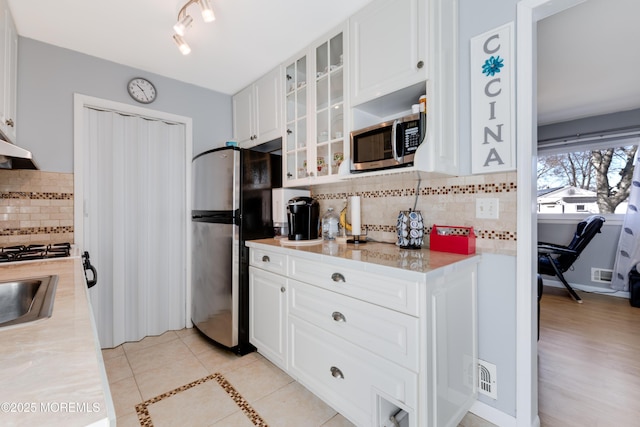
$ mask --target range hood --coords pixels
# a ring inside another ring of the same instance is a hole
[[[31,152],[1,139],[0,140],[0,169],[28,169],[37,170],[38,168],[33,159]]]

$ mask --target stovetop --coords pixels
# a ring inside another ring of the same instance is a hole
[[[43,260],[57,258],[69,257],[71,254],[71,243],[57,243],[48,245],[40,244],[10,246],[0,248],[0,263],[36,260]]]

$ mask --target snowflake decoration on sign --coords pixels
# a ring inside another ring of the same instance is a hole
[[[482,68],[485,75],[489,76],[493,76],[501,71],[500,69],[504,66],[503,62],[504,60],[498,56],[496,57],[492,56],[486,60]]]

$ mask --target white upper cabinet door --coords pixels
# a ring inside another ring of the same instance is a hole
[[[281,100],[281,68],[277,67],[257,81],[233,96],[233,132],[234,138],[242,148],[249,148],[282,136],[281,112],[283,107]]]
[[[254,120],[253,103],[253,84],[234,95],[233,100],[233,132],[234,138],[241,147],[252,142],[254,133],[253,124]]]
[[[256,111],[256,116],[255,126],[257,143],[267,142],[274,139],[282,136],[281,127],[281,118],[282,104],[280,100],[281,92],[281,69],[278,67],[257,81],[254,86],[254,91]]]
[[[350,18],[351,59],[350,63],[351,75],[351,104],[355,105],[398,90],[427,79],[426,0],[375,0]]]
[[[4,48],[4,52],[1,52],[0,77],[0,129],[7,139],[15,143],[16,135],[16,112],[17,90],[17,74],[18,36],[13,19],[5,1],[0,3],[0,47]]]

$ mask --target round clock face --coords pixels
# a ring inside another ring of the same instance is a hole
[[[141,103],[147,104],[153,102],[156,97],[156,90],[153,84],[149,81],[143,78],[133,78],[133,79],[129,81],[127,88],[130,95],[133,99]]]

